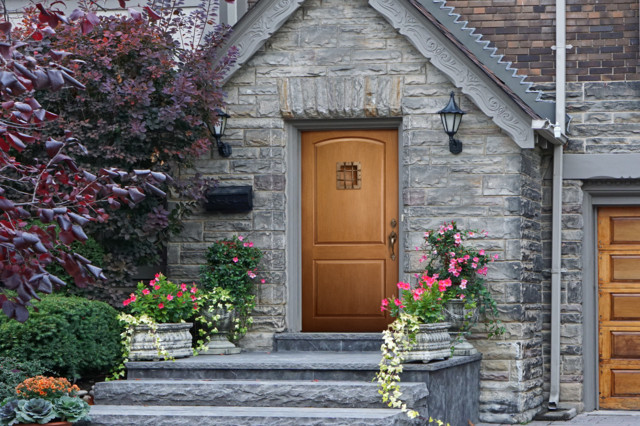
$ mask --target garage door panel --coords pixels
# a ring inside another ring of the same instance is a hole
[[[598,210],[598,267],[599,307],[600,409],[640,409],[640,207],[603,207]]]

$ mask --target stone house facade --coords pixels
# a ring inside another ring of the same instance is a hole
[[[454,219],[463,227],[489,231],[482,247],[500,258],[489,270],[489,280],[507,330],[504,338],[487,340],[479,329],[472,343],[482,352],[480,420],[491,422],[526,422],[550,403],[585,411],[613,406],[639,410],[640,391],[633,384],[640,367],[633,362],[640,325],[631,313],[618,325],[602,320],[618,306],[628,310],[635,300],[636,241],[623,241],[623,251],[597,237],[607,223],[630,225],[614,235],[639,232],[634,207],[640,205],[640,82],[638,78],[638,4],[623,0],[592,6],[581,0],[573,1],[567,8],[567,43],[573,43],[576,51],[567,53],[566,111],[571,118],[566,132],[553,135],[556,121],[553,46],[554,2],[403,0],[249,0],[250,11],[237,23],[231,43],[240,47],[240,59],[225,81],[229,119],[224,141],[232,145],[232,156],[223,159],[215,151],[195,164],[196,171],[219,180],[220,185],[251,185],[254,192],[252,212],[227,214],[202,211],[185,223],[185,231],[168,246],[169,275],[178,280],[197,276],[207,246],[216,239],[234,234],[245,235],[266,252],[260,272],[266,283],[258,285],[254,327],[240,344],[249,349],[271,349],[275,332],[307,330],[303,297],[304,253],[310,237],[307,231],[309,164],[304,140],[314,132],[392,131],[397,137],[397,233],[399,240],[395,267],[399,278],[408,281],[420,267],[414,247],[420,244],[424,230]],[[464,142],[462,154],[451,154],[437,112],[445,106],[452,90],[466,114],[456,137]],[[561,266],[553,267],[553,245],[561,242]],[[603,350],[613,359],[623,358],[623,364],[602,364]],[[611,271],[612,283],[599,287],[603,271]],[[521,71],[519,75],[496,54],[504,54]],[[608,386],[609,400],[599,399],[602,385]],[[554,209],[561,219],[554,229]],[[553,401],[555,385],[560,401]],[[497,53],[484,40],[500,48]],[[554,273],[561,280],[552,285]],[[606,287],[621,281],[622,287]]]

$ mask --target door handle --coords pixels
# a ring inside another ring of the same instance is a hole
[[[389,245],[391,253],[390,257],[392,261],[395,261],[396,257],[395,252],[395,244],[397,241],[397,235],[395,231],[392,231],[389,235],[388,240],[389,238]]]

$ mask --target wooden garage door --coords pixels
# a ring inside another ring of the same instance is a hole
[[[640,409],[640,207],[601,207],[598,213],[598,257],[599,305],[599,329],[600,409]]]

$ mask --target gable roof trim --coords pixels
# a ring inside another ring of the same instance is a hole
[[[503,60],[504,55],[497,53],[497,48],[491,45],[490,40],[483,40],[483,35],[476,32],[476,28],[468,27],[468,21],[461,20],[461,15],[454,12],[456,8],[446,5],[446,0],[412,0],[416,7],[424,9],[439,22],[485,66],[498,78],[502,81],[524,102],[542,118],[555,122],[555,102],[542,99],[543,92],[532,89],[533,83],[526,81],[527,75],[518,74],[518,69],[513,67],[511,62]]]
[[[536,114],[524,105],[519,104],[501,87],[477,64],[431,22],[427,20],[424,14],[406,0],[369,0],[369,4],[380,13],[392,26],[409,40],[420,53],[430,60],[433,65],[448,76],[461,91],[470,97],[482,112],[491,118],[501,128],[522,148],[533,148],[535,144],[535,136],[532,126],[532,114]]]
[[[221,51],[226,52],[232,46],[236,46],[238,50],[238,56],[234,65],[230,67],[222,82],[223,84],[227,82],[237,70],[241,68],[290,17],[301,5],[305,0],[261,0],[234,26],[232,34],[223,47]],[[218,63],[226,56],[221,54]]]

